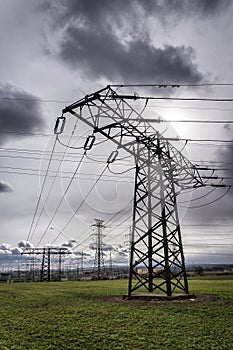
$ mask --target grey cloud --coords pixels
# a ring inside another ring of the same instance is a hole
[[[102,18],[106,19],[106,16],[110,16],[112,17],[131,11],[136,7],[137,8],[139,0],[116,0],[118,1],[101,0],[101,2],[90,0],[63,0],[53,1],[43,0],[41,6],[41,11],[48,11],[54,15],[56,20],[59,17],[62,21],[67,21],[67,19],[80,17],[92,21],[102,23]]]
[[[22,251],[23,250],[17,247],[14,248],[12,248],[11,251],[13,255],[21,255]]]
[[[5,252],[10,252],[11,248],[12,247],[8,244],[3,243],[1,244],[0,245],[0,249],[2,252],[7,251]]]
[[[191,17],[197,17],[203,18],[215,16],[219,14],[225,10],[232,5],[232,0],[224,0],[226,1],[218,0],[166,0],[159,1],[151,0],[139,0],[135,1],[142,5],[142,6],[148,15],[152,13],[159,16],[163,18],[169,16],[178,16],[179,18],[188,16]]]
[[[18,241],[17,246],[13,247],[9,244],[4,243],[0,244],[0,254],[5,254],[20,255],[23,250],[23,248],[31,248],[34,246],[29,242],[27,242],[23,240],[19,242]]]
[[[190,205],[200,206],[199,208],[193,209],[189,209],[189,210],[185,218],[185,222],[193,223],[197,223],[201,225],[204,224],[204,225],[209,223],[215,225],[215,223],[223,222],[228,223],[226,222],[231,222],[232,218],[232,205],[231,207],[232,199],[232,193],[231,189],[227,194],[228,189],[224,188],[216,188],[214,192],[206,197],[192,203]],[[207,190],[210,191],[211,189]]]
[[[63,247],[71,248],[77,245],[77,241],[75,240],[68,240],[68,242],[63,243],[62,246]]]
[[[22,240],[18,242],[17,246],[20,248],[31,248],[34,246],[29,242],[24,241],[26,240]]]
[[[11,192],[13,191],[10,185],[7,183],[1,180],[0,181],[0,193],[4,193]]]
[[[223,173],[226,177],[230,177],[233,176],[233,145],[231,142],[230,144],[226,144],[225,147],[220,147],[217,152],[217,155],[220,162],[223,162]],[[231,139],[233,142],[233,128],[231,124],[226,124],[225,123],[224,128],[229,139]],[[232,184],[233,182],[232,180],[228,179],[228,183]],[[225,184],[226,182],[227,180],[225,180]]]
[[[190,221],[197,222],[209,223],[209,222],[213,223],[222,221],[227,222],[232,220],[233,211],[232,210],[232,205],[233,189],[228,190],[228,188],[222,187],[224,188],[215,188],[214,192],[210,191],[214,190],[210,188],[203,191],[212,192],[207,196],[194,203],[194,205],[201,205],[205,204],[210,203],[210,204],[200,208],[192,210]],[[209,165],[209,168],[213,168],[216,169],[213,176],[218,176],[219,179],[210,180],[211,183],[219,184],[222,177],[223,179],[221,184],[228,185],[233,185],[233,143],[225,144],[224,147],[219,147],[216,151],[216,160],[217,164]],[[224,128],[226,132],[228,140],[233,140],[233,129],[231,124],[226,124]],[[209,171],[201,175],[206,175],[210,176],[213,171]],[[199,197],[199,195],[195,195],[192,197]],[[186,215],[186,220],[190,220],[189,219]],[[190,205],[192,206],[192,202]]]
[[[105,34],[97,32],[94,28],[87,31],[79,28],[69,27],[66,33],[66,37],[61,46],[60,57],[73,68],[83,68],[88,71],[88,75],[97,78],[103,76],[109,80],[121,80],[129,82],[151,81],[176,82],[190,82],[194,83],[202,80],[203,76],[199,71],[192,59],[194,56],[194,50],[190,47],[178,46],[180,47],[167,46],[160,48],[155,48],[149,41],[133,40],[126,45],[125,47],[113,33],[107,31]]]
[[[204,75],[199,71],[195,61],[195,52],[192,47],[166,45],[162,47],[155,47],[152,43],[146,30],[141,24],[145,19],[142,12],[149,12],[149,3],[153,6],[153,15],[158,16],[156,11],[161,12],[154,3],[136,0],[132,1],[112,1],[92,2],[80,0],[81,1],[61,1],[55,4],[53,2],[54,23],[58,23],[63,26],[63,38],[59,41],[58,57],[64,62],[74,69],[79,69],[90,78],[99,78],[103,77],[107,79],[111,82],[115,81],[126,82],[173,82],[196,83],[204,80]],[[161,6],[171,6],[165,1]],[[175,9],[175,2],[172,3]]]
[[[195,13],[200,15],[204,17],[207,16],[219,15],[222,12],[226,10],[232,5],[232,1],[230,0],[223,0],[225,1],[219,0],[200,0],[190,1],[186,0],[185,2],[186,4],[187,12],[191,13]]]
[[[92,21],[101,23],[108,17],[115,17],[124,15],[126,17],[133,14],[140,14],[142,9],[146,14],[163,20],[163,17],[178,15],[179,17],[194,16],[206,17],[207,16],[213,16],[217,15],[232,5],[232,0],[226,0],[177,0],[119,0],[115,1],[103,0],[99,1],[87,0],[62,0],[54,2],[46,0],[42,2],[41,8],[46,11],[51,10],[55,16],[59,14],[59,17],[66,20],[67,18],[80,16],[78,17],[86,18]],[[131,22],[133,19],[131,16]]]
[[[36,132],[43,129],[44,125],[44,120],[43,120],[40,102],[38,102],[38,98],[26,92],[20,90],[13,86],[8,84],[6,85],[0,84],[0,132],[1,130],[0,139],[0,145],[6,142],[13,137],[14,137],[14,133],[21,133]]]
[[[8,244],[4,244],[4,243],[0,245],[0,254],[5,255],[20,255],[22,251],[20,248],[16,247],[12,247],[12,246]]]

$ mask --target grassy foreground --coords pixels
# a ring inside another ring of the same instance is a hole
[[[16,283],[0,285],[0,350],[27,349],[56,350],[89,349],[87,350],[100,349],[108,350],[115,349],[132,349],[137,350],[160,349],[184,350],[189,349],[228,350],[233,349],[233,279],[228,278],[191,280],[189,284],[192,293],[203,294],[214,294],[220,297],[207,303],[199,303],[195,301],[182,304],[175,304],[171,303],[152,305],[133,305],[128,301],[121,301],[116,298],[127,292],[127,281],[103,281],[48,283]]]

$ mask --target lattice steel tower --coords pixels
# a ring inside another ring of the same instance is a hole
[[[117,158],[119,152],[123,151],[133,156],[135,163],[135,181],[132,226],[132,236],[129,279],[128,296],[143,286],[149,293],[160,290],[170,297],[174,291],[189,293],[187,280],[179,219],[177,207],[177,196],[182,190],[203,186],[203,182],[196,167],[173,145],[170,139],[165,137],[163,133],[152,127],[149,121],[142,117],[142,113],[138,112],[128,101],[134,102],[141,97],[134,95],[119,95],[109,86],[84,98],[63,109],[63,114],[68,112],[79,119],[93,130],[91,142],[94,143],[94,135],[100,134],[118,146],[106,162],[111,163]],[[57,120],[57,125],[65,120],[63,115]],[[162,121],[158,117],[157,126]]]
[[[50,282],[51,280],[51,256],[53,255],[57,255],[59,256],[58,263],[58,270],[59,280],[61,280],[62,274],[61,266],[62,264],[62,256],[66,255],[67,254],[71,254],[71,253],[68,249],[63,247],[58,248],[52,247],[45,247],[41,248],[25,248],[21,255],[29,255],[33,256],[37,255],[41,255],[42,256],[42,260],[40,277],[40,281],[46,281]]]
[[[97,279],[101,279],[104,275],[105,274],[105,270],[103,254],[103,239],[104,235],[103,234],[103,230],[105,227],[103,224],[103,220],[97,219],[93,219],[95,220],[95,224],[91,225],[94,226],[96,229],[96,233],[92,236],[95,236],[95,247],[96,251],[95,254],[94,267],[94,271],[97,271]]]

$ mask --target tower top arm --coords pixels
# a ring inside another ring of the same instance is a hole
[[[160,159],[160,165],[165,173],[173,171],[174,183],[182,189],[200,187],[205,185],[195,165],[177,149],[166,135],[166,129],[162,133],[159,129],[162,120],[159,115],[157,119],[157,127],[152,126],[148,118],[143,118],[143,113],[147,107],[147,103],[150,97],[149,96],[142,111],[138,111],[138,109],[132,105],[131,101],[135,101],[140,98],[138,95],[117,95],[119,94],[109,85],[104,88],[86,96],[63,109],[61,113],[70,113],[79,119],[88,126],[93,129],[94,133],[99,133],[116,144],[118,149],[123,149],[136,158],[136,146],[139,144],[146,149],[150,149],[151,153],[152,167],[158,167],[158,156]],[[148,161],[145,156],[142,154],[138,156],[141,161]]]

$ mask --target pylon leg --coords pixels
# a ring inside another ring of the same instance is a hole
[[[138,150],[140,157],[136,157],[137,164],[135,178],[135,187],[133,215],[131,255],[128,294],[129,298],[133,292],[142,288],[146,289],[148,292],[161,291],[170,297],[174,291],[181,291],[187,294],[188,290],[180,228],[177,207],[173,173],[168,161],[164,161],[158,152],[155,160],[154,150],[149,149],[139,145]],[[159,166],[151,168],[151,165],[154,160]],[[139,161],[143,158],[147,158],[148,162]],[[163,153],[166,145],[163,146]],[[158,143],[158,150],[160,146]]]

